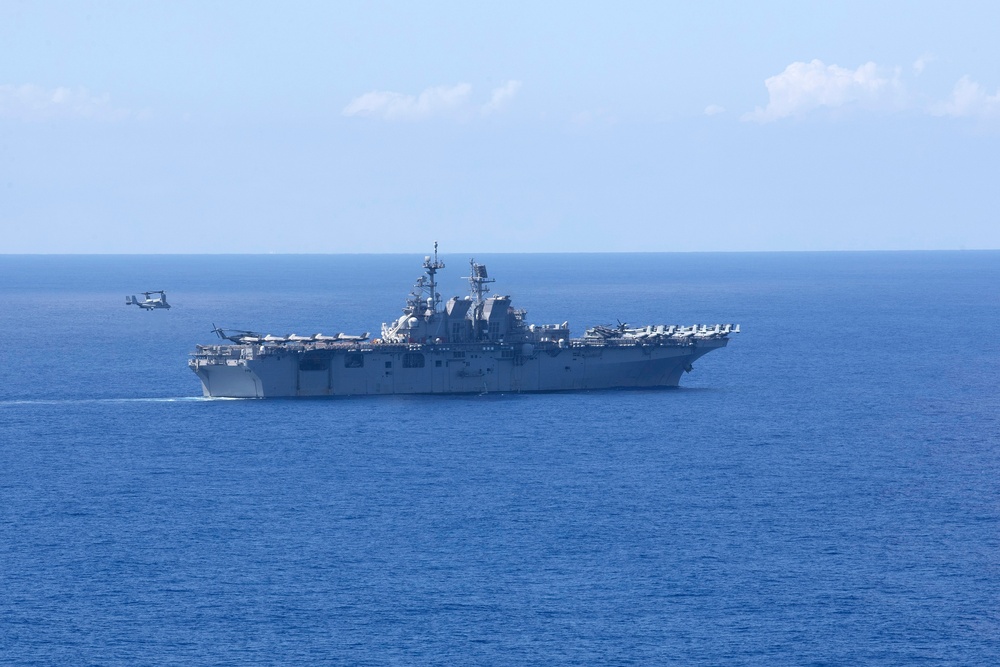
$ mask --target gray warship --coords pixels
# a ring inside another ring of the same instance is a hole
[[[437,289],[437,272],[446,266],[438,257],[436,242],[433,255],[423,261],[424,276],[419,277],[399,319],[382,325],[381,338],[369,339],[369,335],[263,335],[257,332],[214,329],[224,343],[197,346],[188,363],[202,384],[204,396],[234,398],[308,397],[401,394],[441,394],[566,391],[617,388],[675,387],[697,358],[727,345],[730,335],[739,332],[739,324],[691,325],[593,326],[580,338],[571,337],[568,322],[538,325],[525,323],[526,311],[511,307],[511,296],[489,295],[492,282],[485,265],[470,260],[470,296],[449,298],[443,307]]]

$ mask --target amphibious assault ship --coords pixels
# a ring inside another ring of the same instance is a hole
[[[308,397],[363,395],[563,391],[616,388],[674,387],[696,359],[727,344],[730,334],[739,333],[739,324],[692,325],[594,326],[578,339],[571,336],[568,322],[538,325],[525,323],[526,311],[511,307],[511,296],[489,295],[492,282],[485,265],[470,260],[470,296],[450,298],[442,307],[435,274],[446,266],[439,259],[435,242],[433,255],[423,260],[424,275],[418,279],[399,318],[382,326],[381,337],[370,341],[369,335],[264,335],[255,332],[214,329],[225,344],[198,345],[188,364],[202,382],[204,396],[241,398]]]

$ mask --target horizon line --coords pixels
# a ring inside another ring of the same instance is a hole
[[[655,251],[540,251],[534,250],[485,252],[473,250],[473,254],[502,255],[627,255],[644,254],[648,255],[661,254],[790,254],[875,253],[924,253],[947,252],[998,252],[1000,248],[959,248],[911,249],[821,249],[799,250],[681,250]],[[68,257],[99,256],[191,256],[315,256],[338,255],[426,255],[427,251],[387,251],[383,252],[371,251],[333,251],[329,252],[204,252],[193,253],[173,252],[0,252],[0,257],[13,257],[28,256],[43,257],[64,256]],[[467,251],[446,251],[438,254],[468,254]]]

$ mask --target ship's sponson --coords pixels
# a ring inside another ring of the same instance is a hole
[[[419,278],[399,318],[383,325],[381,338],[368,342],[368,334],[327,336],[265,335],[250,331],[226,332],[216,327],[215,333],[232,344],[199,346],[189,363],[202,382],[205,395],[223,397],[274,397],[412,393],[459,393],[493,391],[547,391],[602,388],[676,386],[682,373],[691,370],[692,361],[710,351],[726,345],[730,334],[739,332],[739,325],[653,325],[637,328],[626,325],[592,327],[583,338],[571,338],[568,324],[526,325],[524,310],[512,308],[510,296],[488,296],[490,279],[485,266],[470,260],[470,296],[450,298],[442,308],[435,273],[445,265],[438,258],[435,244],[435,255],[424,259],[425,276]]]

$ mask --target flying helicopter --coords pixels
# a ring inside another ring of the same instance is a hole
[[[148,311],[155,309],[170,309],[171,307],[167,302],[166,296],[163,290],[150,291],[142,292],[145,298],[141,301],[134,295],[130,296],[126,295],[126,305],[135,305]],[[160,295],[155,297],[152,295]]]

